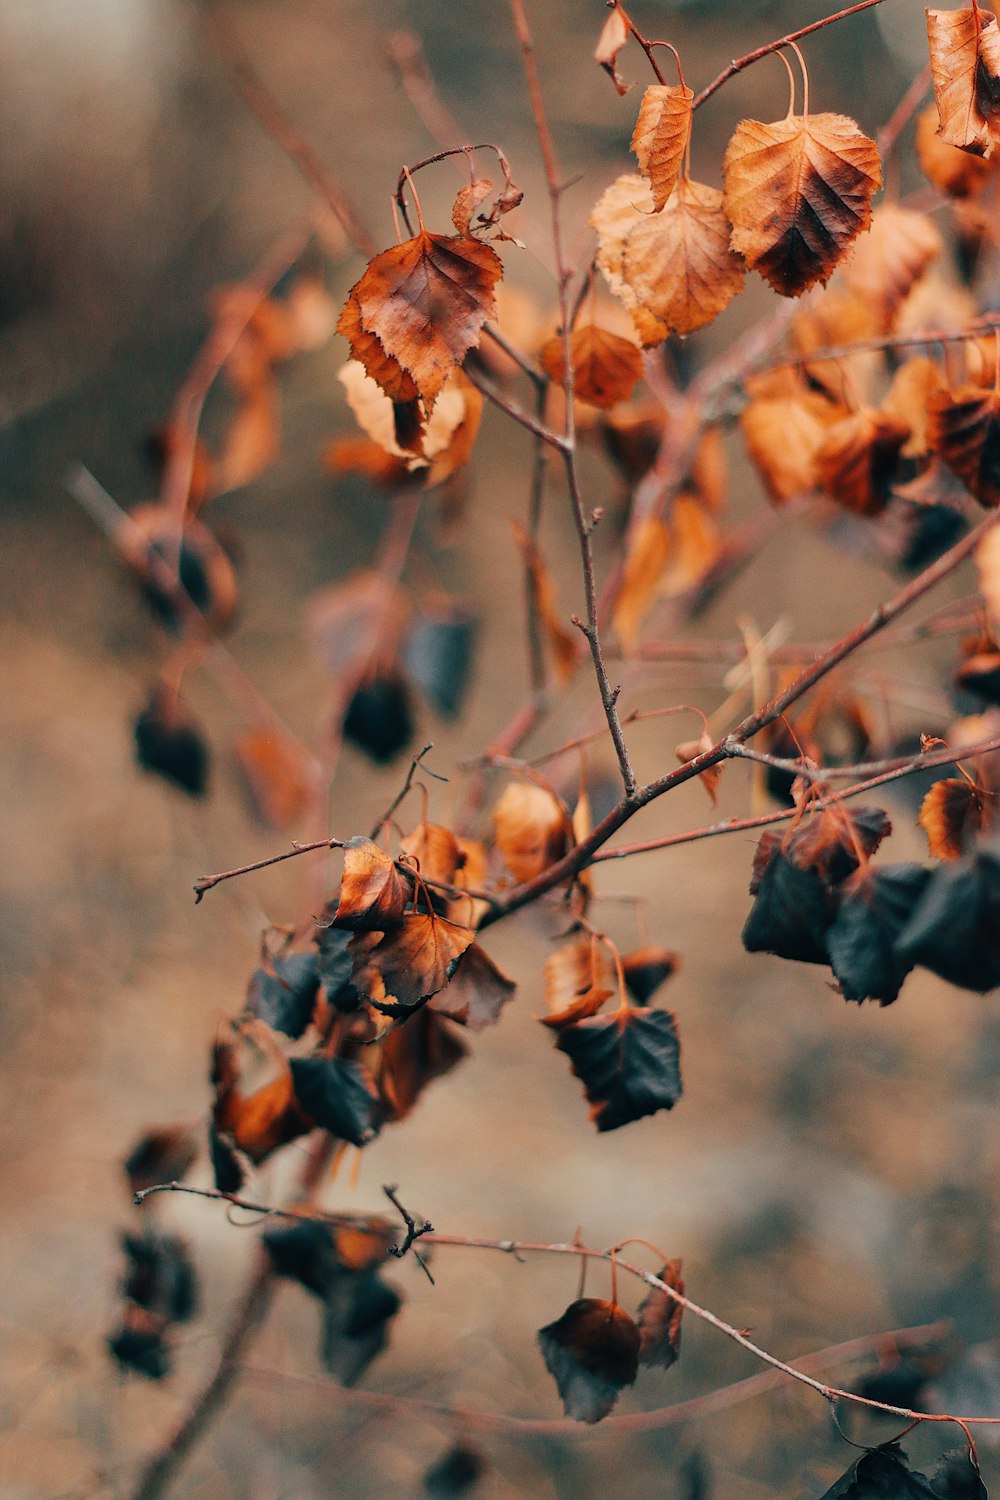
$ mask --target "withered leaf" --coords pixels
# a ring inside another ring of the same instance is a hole
[[[557,607],[555,583],[535,540],[518,523],[512,523],[511,529],[517,543],[523,552],[529,575],[529,584],[547,639],[557,679],[563,685],[575,672],[579,659],[579,645],[577,636]]]
[[[677,183],[690,136],[692,119],[693,91],[685,86],[671,86],[655,84],[648,87],[643,96],[630,146],[636,156],[642,174],[649,180],[654,208],[658,211],[663,208]]]
[[[269,967],[258,968],[250,978],[245,1007],[250,1014],[264,1021],[273,1029],[293,1038],[300,1038],[312,1019],[316,1004],[320,980],[319,963],[315,953],[295,952],[282,957],[273,958]]]
[[[877,867],[867,866],[856,871],[840,887],[839,908],[826,937],[831,966],[845,1000],[860,1002],[872,998],[884,1006],[893,1002],[913,965],[896,948],[897,939],[909,920],[929,878],[930,871],[917,864],[905,863]]]
[[[325,1368],[346,1386],[353,1385],[373,1361],[388,1345],[390,1324],[402,1305],[402,1295],[371,1268],[357,1272],[344,1272],[335,1278],[325,1299],[320,1355]]]
[[[570,831],[568,816],[553,793],[544,788],[528,782],[511,782],[505,789],[493,813],[496,844],[506,867],[519,883],[528,881],[562,857],[567,851]]]
[[[591,322],[573,329],[570,341],[570,357],[575,398],[598,407],[607,409],[630,397],[643,372],[642,358],[639,350],[633,341]],[[542,347],[538,358],[544,369],[559,385],[566,385],[563,336],[557,334]]]
[[[846,807],[838,805],[809,813],[781,839],[782,850],[799,869],[812,871],[830,884],[837,884],[858,868],[862,855],[869,858],[892,831],[891,822],[883,809],[865,806]]]
[[[925,831],[931,856],[943,860],[958,860],[967,852],[975,837],[983,829],[986,815],[986,796],[980,788],[964,777],[940,778],[931,786],[921,804],[917,822]]]
[[[930,266],[941,254],[943,245],[940,234],[929,216],[894,204],[883,203],[873,213],[869,232],[859,240],[844,269],[844,281],[863,305],[876,316],[879,331],[888,331],[898,308]]]
[[[368,660],[375,651],[395,652],[409,624],[410,606],[405,594],[374,570],[362,569],[312,596],[308,605],[308,622],[327,672],[338,682]]]
[[[929,447],[927,404],[931,396],[937,393],[944,385],[941,369],[936,362],[924,356],[917,356],[902,363],[896,371],[882,404],[882,411],[908,425],[911,434],[901,449],[901,457],[921,457],[927,454]]]
[[[768,952],[787,959],[820,964],[829,963],[826,937],[833,914],[833,904],[827,887],[816,873],[798,868],[785,854],[777,851],[769,861],[759,879],[754,902],[743,929],[742,938],[744,947],[750,952]]]
[[[574,1074],[582,1081],[591,1108],[591,1117],[599,1132],[610,1131],[662,1109],[672,1109],[681,1096],[680,1049],[675,1017],[665,1010],[628,1009],[609,1017],[591,1017],[559,1031],[556,1046],[568,1055]]]
[[[671,540],[669,529],[658,516],[648,515],[636,526],[629,543],[623,569],[622,582],[613,608],[613,624],[625,651],[633,651],[638,643],[642,626],[652,606],[670,554]]]
[[[234,1145],[257,1164],[278,1147],[304,1133],[309,1127],[296,1102],[288,1061],[274,1034],[262,1020],[251,1020],[234,1027],[230,1035],[219,1040],[214,1049],[212,1075],[216,1090],[213,1118],[215,1128],[219,1133],[230,1137]]]
[[[502,276],[502,263],[491,246],[465,236],[446,237],[421,230],[415,237],[374,257],[351,293],[337,329],[351,341],[352,354],[393,399],[398,400],[398,381],[384,375],[366,337],[359,338],[351,304],[357,308],[357,322],[365,335],[373,336],[383,351],[410,378],[428,414],[449,376],[479,339],[483,324],[496,314],[494,288]]]
[[[880,514],[888,503],[900,453],[911,432],[907,424],[874,408],[865,407],[842,418],[828,428],[815,456],[817,477],[823,489],[838,503],[855,514],[873,516]]]
[[[452,207],[452,222],[458,234],[463,237],[469,237],[472,216],[492,191],[492,181],[487,178],[477,178],[458,191]]]
[[[461,607],[442,604],[432,612],[428,611],[415,619],[404,643],[403,656],[405,667],[414,684],[437,712],[449,719],[457,717],[463,704],[473,663],[476,629],[476,620]]]
[[[680,743],[675,748],[676,757],[683,765],[710,751],[713,747],[713,740],[706,729],[698,739]],[[698,773],[698,779],[704,787],[712,805],[717,804],[718,788],[722,773],[722,763],[719,762]]]
[[[326,1224],[308,1219],[264,1231],[261,1238],[276,1274],[295,1281],[318,1297],[325,1298],[337,1277],[345,1272],[355,1272],[373,1268],[385,1261],[396,1237],[394,1229],[386,1220],[373,1216],[349,1225]]]
[[[253,388],[244,391],[228,431],[215,468],[215,484],[218,492],[222,493],[248,485],[274,462],[279,453],[281,432],[277,385],[269,368],[262,368],[260,379]]]
[[[621,12],[616,5],[604,23],[594,54],[594,59],[608,74],[620,95],[624,96],[631,86],[623,82],[618,73],[617,62],[618,56],[628,40],[629,30]]]
[[[640,1342],[640,1331],[633,1319],[615,1303],[595,1298],[581,1298],[570,1305],[559,1320],[539,1330],[538,1340],[546,1366],[554,1378],[567,1416],[591,1424],[602,1420],[612,1409],[621,1390],[634,1382],[638,1373]]]
[[[943,1456],[930,1478],[910,1469],[907,1455],[896,1441],[867,1450],[823,1496],[820,1500],[988,1500],[988,1494],[976,1464],[972,1460],[968,1448]]]
[[[343,731],[344,737],[378,764],[389,764],[409,745],[413,732],[413,722],[408,684],[400,670],[392,665],[382,667],[361,683],[352,696],[344,716]]]
[[[990,174],[990,165],[982,159],[943,141],[938,133],[939,117],[936,104],[932,103],[917,116],[915,142],[917,158],[924,175],[943,194],[960,202],[976,195]]]
[[[460,1441],[453,1444],[442,1457],[433,1463],[424,1474],[422,1483],[424,1491],[432,1500],[456,1500],[474,1487],[487,1471],[487,1461],[479,1451],[466,1441]]]
[[[175,693],[163,687],[157,687],[134,723],[134,738],[137,761],[141,768],[158,774],[193,797],[205,796],[208,785],[210,752],[201,730]]]
[[[108,1339],[108,1351],[121,1367],[154,1380],[162,1379],[170,1373],[170,1351],[164,1340],[168,1325],[161,1315],[148,1311],[129,1301],[124,1306],[121,1325]]]
[[[543,970],[547,1014],[539,1018],[543,1024],[557,1030],[596,1013],[614,992],[611,969],[604,949],[593,936],[579,938],[558,948],[547,958]]]
[[[639,1308],[637,1319],[641,1338],[639,1360],[640,1365],[661,1367],[668,1370],[679,1358],[683,1306],[661,1288],[651,1287]],[[658,1273],[659,1280],[683,1295],[685,1291],[681,1260],[675,1259],[666,1263]]]
[[[336,926],[354,931],[383,931],[398,924],[411,897],[413,888],[411,879],[399,870],[391,856],[370,839],[359,836],[346,841],[344,848],[344,866],[338,906],[332,920]]]
[[[995,705],[1000,704],[1000,649],[993,648],[974,651],[964,659],[955,672],[955,686],[974,694],[986,703]]]
[[[424,819],[412,833],[400,840],[400,851],[412,861],[414,868],[422,878],[447,884],[452,883],[459,868],[464,862],[462,851],[457,838],[451,830],[441,825],[433,824]]]
[[[995,15],[978,7],[975,1],[971,6],[961,9],[942,11],[927,9],[926,14],[931,69],[939,120],[938,132],[943,142],[979,157],[989,155],[991,148],[990,120],[997,110],[989,86],[1000,71],[1000,36]]]
[[[680,954],[655,945],[646,945],[622,956],[622,965],[626,986],[630,994],[639,1005],[645,1006],[659,987],[680,968]]]
[[[659,214],[641,213],[623,242],[616,270],[637,305],[667,331],[685,335],[711,322],[743,288],[744,270],[741,258],[730,246],[731,225],[723,207],[723,196],[717,189],[682,177]]]
[[[319,1126],[339,1138],[359,1147],[365,1145],[377,1132],[378,1091],[369,1071],[357,1061],[316,1056],[292,1059],[290,1065],[295,1095],[302,1110]]]
[[[122,1164],[133,1194],[156,1184],[181,1180],[193,1164],[198,1154],[197,1137],[191,1127],[184,1125],[172,1125],[150,1129],[143,1134],[129,1152]]]
[[[383,1064],[379,1080],[385,1117],[394,1121],[402,1120],[412,1109],[428,1084],[447,1073],[467,1055],[467,1048],[447,1019],[435,1013],[429,1005],[388,1034],[381,1043]]]
[[[366,932],[357,934],[351,944],[354,961],[353,982],[375,1007],[387,1014],[403,1014],[445,987],[474,936],[471,930],[432,913],[409,913],[389,932]]]
[[[951,470],[955,472],[982,505],[996,508],[1000,503],[1000,393],[969,385],[952,390],[942,390],[931,396],[928,403],[928,434],[931,447]]]
[[[358,1011],[362,1000],[351,981],[353,958],[350,950],[351,932],[329,926],[340,902],[335,898],[327,907],[313,937],[318,951],[320,980],[327,999],[334,1008],[348,1014]]]
[[[732,247],[783,296],[797,296],[818,281],[824,284],[851,244],[871,222],[871,198],[883,183],[877,147],[849,117],[829,112],[804,116],[791,115],[771,124],[745,119],[736,128],[724,157],[725,211],[733,225]]]
[[[750,457],[758,471],[770,499],[778,505],[803,495],[818,484],[817,457],[830,427],[843,413],[818,393],[803,389],[790,395],[753,398],[741,415],[740,424]]]
[[[128,1300],[169,1322],[189,1321],[195,1314],[198,1306],[198,1287],[196,1273],[186,1241],[148,1225],[139,1233],[122,1232],[121,1243],[126,1259],[126,1266],[122,1281],[122,1294]]]
[[[499,1021],[500,1010],[514,995],[517,985],[505,975],[478,944],[473,943],[466,951],[454,975],[446,987],[429,1001],[429,1007],[477,1032]]]
[[[959,860],[943,863],[932,870],[921,898],[899,938],[896,948],[901,960],[920,965],[959,987],[984,993],[1000,985],[1000,848],[986,844]]]
[[[305,750],[290,738],[270,728],[246,730],[234,743],[234,755],[243,779],[252,810],[264,825],[278,831],[286,829],[303,815],[313,795],[314,768]]]
[[[176,592],[171,590],[155,560],[176,568],[181,589],[213,633],[219,634],[233,621],[239,601],[238,583],[232,562],[212,531],[197,519],[189,518],[184,526],[177,566],[176,520],[161,503],[135,506],[128,514],[136,529],[130,528],[121,544],[123,558],[138,579],[143,597],[161,624],[173,634],[182,634],[187,625],[186,614],[180,609]]]

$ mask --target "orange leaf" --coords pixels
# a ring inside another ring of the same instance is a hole
[[[637,1374],[641,1338],[639,1329],[631,1317],[616,1303],[593,1298],[582,1298],[570,1305],[559,1320],[539,1330],[538,1339],[546,1365],[556,1382],[567,1416],[586,1423],[597,1423],[610,1412],[621,1389],[634,1383]]]
[[[1000,393],[973,386],[963,386],[953,390],[943,390],[931,396],[928,405],[928,429],[931,448],[962,481],[981,504],[987,507],[1000,506]]]
[[[519,883],[528,881],[562,857],[568,848],[569,821],[564,810],[553,793],[532,783],[511,782],[505,789],[493,814],[496,845],[507,868]]]
[[[975,557],[980,579],[980,589],[986,604],[995,621],[1000,622],[1000,530],[995,526],[987,532],[978,546]]]
[[[910,435],[908,425],[873,408],[864,408],[841,419],[830,426],[816,456],[816,466],[820,484],[839,504],[859,515],[870,516],[879,515],[888,503],[901,449]]]
[[[472,216],[492,190],[492,180],[485,178],[479,178],[459,190],[454,201],[451,218],[456,230],[460,236],[468,237],[470,233],[470,224]]]
[[[629,397],[643,372],[641,353],[633,341],[591,323],[572,330],[570,352],[573,375],[574,395],[580,400],[602,408],[608,408]],[[565,384],[563,338],[557,334],[543,346],[539,358],[545,371],[561,385]]]
[[[743,120],[732,136],[724,158],[725,210],[733,224],[732,247],[782,295],[795,297],[818,281],[825,283],[851,243],[871,223],[871,198],[883,182],[877,148],[852,119],[838,114],[824,113],[805,116],[790,115],[777,123]]]
[[[556,604],[555,586],[550,573],[536,545],[519,524],[511,523],[512,532],[523,552],[530,572],[537,608],[546,632],[557,679],[562,685],[573,676],[580,658],[578,638],[559,613]]]
[[[709,733],[705,730],[698,739],[678,744],[675,752],[679,761],[686,764],[702,754],[712,749],[713,742]],[[698,773],[698,778],[703,785],[714,808],[717,802],[718,787],[722,772],[722,763],[720,762]]]
[[[613,611],[613,624],[626,652],[634,651],[643,624],[652,605],[670,553],[671,542],[668,527],[657,516],[646,516],[634,532],[624,564],[622,583]]]
[[[278,1147],[306,1131],[310,1124],[297,1106],[289,1064],[274,1034],[264,1022],[254,1019],[234,1028],[230,1036],[216,1044],[213,1060],[213,1080],[216,1090],[213,1118],[216,1130],[231,1137],[236,1147],[258,1163]]]
[[[408,459],[397,458],[372,438],[359,437],[335,439],[324,446],[320,461],[325,472],[335,475],[346,473],[361,473],[381,486],[392,489],[401,486],[419,476],[419,469],[415,474],[410,470]]]
[[[699,495],[680,491],[674,497],[670,512],[671,560],[663,579],[663,591],[668,597],[684,592],[701,583],[719,556],[720,540],[715,520]]]
[[[678,181],[684,156],[690,137],[692,119],[693,91],[687,87],[653,84],[644,93],[630,147],[637,158],[641,172],[650,182],[654,208],[658,211],[663,208]]]
[[[989,155],[991,148],[991,121],[997,111],[994,91],[1000,72],[1000,32],[995,15],[978,9],[975,2],[970,7],[951,11],[926,10],[931,70],[939,118],[938,132],[943,142],[979,157]]]
[[[611,972],[605,952],[595,937],[578,939],[555,950],[544,964],[545,1000],[549,1013],[537,1019],[555,1030],[597,1013],[614,991]]]
[[[447,1020],[426,1007],[389,1033],[381,1043],[382,1061],[379,1084],[387,1117],[397,1122],[410,1112],[428,1084],[449,1071],[467,1055],[466,1046]]]
[[[352,353],[394,399],[395,371],[384,381],[377,351],[371,349],[370,340],[373,336],[383,351],[412,380],[428,414],[451,373],[478,341],[484,322],[495,314],[494,288],[504,272],[500,259],[490,246],[464,236],[445,237],[422,230],[415,237],[376,256],[350,294],[337,329],[351,341]]]
[[[931,856],[943,860],[959,859],[967,851],[975,836],[984,828],[986,800],[982,791],[963,777],[943,778],[935,782],[924,797],[918,817],[918,823],[925,831]]]
[[[457,838],[448,828],[423,820],[412,833],[400,840],[400,849],[403,854],[410,856],[417,871],[422,878],[450,885],[463,858]]]
[[[938,133],[939,119],[937,107],[933,102],[917,116],[915,141],[916,153],[920,167],[927,179],[946,196],[959,201],[975,196],[990,174],[990,167],[984,160],[943,141]]]
[[[389,932],[362,932],[350,941],[354,960],[352,981],[376,1008],[387,1014],[405,1013],[444,988],[474,936],[471,930],[432,913],[409,913]]]
[[[910,436],[901,450],[902,457],[923,457],[929,450],[928,413],[927,408],[930,398],[943,388],[943,379],[940,368],[935,361],[924,356],[915,356],[899,366],[882,404],[882,409],[886,414],[903,422],[910,428]]]
[[[617,70],[617,57],[628,41],[629,31],[627,25],[616,5],[605,22],[594,52],[594,60],[609,74],[620,96],[624,96],[631,86],[622,82]]]
[[[277,387],[269,371],[254,388],[245,395],[232,420],[216,465],[215,477],[217,493],[223,493],[250,483],[276,459],[280,446],[280,424]]]
[[[255,813],[266,826],[281,831],[295,822],[308,807],[314,788],[313,767],[304,751],[293,741],[271,729],[254,729],[241,735],[235,743],[234,752]]]
[[[481,888],[486,885],[488,878],[488,861],[485,846],[479,841],[459,837],[460,862],[454,874],[453,884],[460,889]],[[458,896],[448,903],[446,914],[450,919],[475,929],[489,907],[489,903],[482,899],[469,896]]]
[[[412,883],[400,873],[391,857],[369,838],[357,837],[347,841],[344,846],[344,869],[337,908],[332,921],[336,926],[353,930],[383,930],[400,922],[412,894]]]
[[[429,1007],[476,1031],[496,1023],[502,1006],[513,998],[517,986],[497,966],[485,951],[474,942],[468,949],[449,984],[429,1001]]]
[[[740,424],[750,457],[756,466],[769,497],[775,504],[783,504],[813,489],[817,482],[816,459],[830,425],[838,419],[838,409],[817,393],[803,389],[795,395],[753,398],[740,417]]]
[[[857,297],[877,317],[880,333],[888,330],[900,305],[931,264],[942,253],[942,239],[929,216],[891,204],[884,204],[874,211],[869,233],[860,240],[844,270],[845,283]]]

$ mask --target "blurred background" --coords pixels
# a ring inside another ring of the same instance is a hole
[[[225,750],[239,717],[209,678],[193,674],[184,690],[217,751],[209,801],[199,804],[134,765],[131,728],[156,672],[156,628],[106,541],[66,491],[67,469],[82,461],[124,507],[156,493],[148,446],[206,333],[208,294],[249,274],[272,243],[311,212],[310,190],[239,99],[205,7],[173,0],[6,0],[0,11],[0,497],[2,522],[0,1068],[7,1123],[0,1188],[0,1492],[11,1500],[118,1498],[210,1367],[254,1238],[208,1203],[176,1199],[160,1210],[162,1223],[186,1235],[203,1281],[201,1312],[176,1341],[173,1375],[158,1385],[118,1373],[104,1344],[116,1316],[120,1230],[136,1223],[120,1161],[147,1126],[202,1117],[208,1104],[207,1051],[222,1019],[239,1009],[266,924],[297,921],[314,875],[300,860],[191,900],[195,877],[278,851],[288,839],[255,824]],[[683,953],[683,970],[663,995],[682,1028],[685,1096],[677,1109],[598,1138],[575,1079],[536,1021],[551,927],[529,914],[489,932],[488,951],[520,985],[499,1026],[473,1039],[472,1054],[330,1189],[336,1206],[381,1209],[384,1181],[446,1233],[609,1244],[639,1234],[683,1260],[690,1294],[785,1358],[857,1336],[947,1317],[957,1332],[939,1398],[952,1409],[1000,1411],[997,1084],[1000,1020],[996,1004],[915,974],[893,1008],[845,1006],[820,971],[741,950],[753,839],[736,836],[602,868],[597,895],[644,897],[644,929],[628,901],[597,902],[595,916],[626,949],[647,937]],[[854,1457],[818,1400],[792,1389],[656,1435],[590,1431],[543,1438],[352,1405],[320,1372],[315,1304],[285,1288],[249,1360],[317,1383],[247,1374],[174,1486],[189,1498],[421,1494],[424,1471],[462,1434],[487,1461],[476,1495],[746,1500],[819,1496]],[[553,306],[546,197],[507,10],[486,0],[286,0],[217,10],[382,244],[394,242],[389,196],[401,165],[435,149],[390,61],[387,39],[400,29],[418,34],[441,95],[470,139],[501,142],[527,195],[504,256],[508,282]],[[338,339],[282,370],[282,456],[261,478],[212,506],[239,538],[242,606],[229,650],[287,723],[311,745],[322,741],[330,692],[302,616],[311,594],[370,561],[390,502],[367,482],[322,471],[323,444],[354,429],[335,375],[345,355]],[[391,1273],[407,1300],[390,1348],[364,1379],[368,1389],[529,1416],[560,1415],[534,1336],[576,1296],[576,1265],[441,1251],[432,1288],[410,1260]],[[531,448],[523,433],[487,412],[461,520],[443,530],[432,498],[419,521],[407,581],[463,600],[480,624],[466,709],[454,724],[422,714],[415,745],[434,740],[431,815],[445,822],[463,793],[453,768],[485,745],[524,698],[520,565],[508,524],[525,513]],[[568,243],[575,262],[587,252],[589,205],[627,162],[637,92],[621,100],[590,58],[606,11],[599,0],[536,0],[529,6],[564,178]],[[843,555],[805,523],[791,522],[698,622],[698,633],[733,638],[740,615],[766,630],[784,615],[794,640],[837,635],[895,585],[873,561]],[[923,6],[889,1],[807,43],[812,107],[849,113],[874,134],[923,62]],[[696,88],[734,56],[828,11],[812,1],[636,3],[636,21],[677,44]],[[786,74],[773,58],[734,80],[697,116],[694,174],[716,184],[726,137],[745,113],[775,119],[787,109]],[[622,1397],[622,1413],[686,1398],[755,1372],[752,1360],[712,1331],[688,1322],[680,1364]],[[328,827],[344,837],[366,830],[400,788],[406,761],[381,769],[348,747],[338,764]],[[917,706],[898,728],[940,730],[950,715],[938,658],[870,658]],[[631,706],[721,702],[718,682],[678,666],[641,680]],[[566,615],[580,606],[568,511],[553,481],[545,534]],[[690,345],[693,362],[719,350],[772,304],[760,283]],[[635,837],[697,825],[715,816],[695,784],[644,813]],[[633,736],[641,776],[673,765],[676,734],[652,723]],[[736,443],[731,448],[730,512],[739,521],[765,505]],[[535,741],[544,750],[575,730],[593,699],[582,682]],[[895,804],[892,859],[925,857],[910,805]],[[423,173],[425,218],[444,230],[455,177]],[[330,235],[329,285],[339,300],[359,274],[360,261]],[[723,778],[719,817],[746,811],[750,781],[737,766]],[[620,505],[608,466],[587,458],[588,503]],[[262,1200],[282,1192],[287,1161],[252,1184]],[[908,1440],[920,1460],[943,1447],[936,1431]],[[881,1442],[891,1430],[849,1421],[853,1438]],[[644,60],[629,50],[622,71],[645,83]],[[984,1475],[998,1483],[1000,1464],[984,1440]],[[600,1268],[587,1289],[608,1295]]]

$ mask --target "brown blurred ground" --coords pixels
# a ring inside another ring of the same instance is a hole
[[[197,5],[15,3],[0,17],[0,150],[14,212],[1,236],[3,684],[0,1069],[7,1123],[0,1250],[0,1493],[13,1499],[126,1495],[129,1468],[163,1433],[208,1364],[250,1240],[206,1203],[170,1203],[163,1218],[185,1229],[205,1277],[205,1310],[179,1345],[176,1376],[161,1388],[119,1381],[102,1346],[114,1312],[117,1230],[132,1220],[118,1162],[143,1126],[203,1112],[207,1047],[219,1019],[239,1005],[263,924],[298,914],[305,873],[294,866],[190,900],[193,877],[281,847],[251,824],[222,757],[207,810],[133,768],[129,726],[153,669],[153,632],[102,542],[63,491],[66,465],[82,459],[124,504],[147,497],[154,481],[141,452],[202,338],[205,293],[244,273],[309,200],[294,171],[246,115],[211,50]],[[376,1207],[388,1180],[443,1231],[563,1239],[577,1227],[596,1245],[639,1233],[684,1258],[691,1294],[785,1356],[879,1329],[948,1315],[972,1343],[997,1337],[997,1074],[1000,1040],[996,1005],[914,977],[892,1010],[845,1007],[816,971],[741,953],[751,841],[733,838],[607,869],[598,888],[647,895],[652,938],[683,950],[685,967],[667,997],[682,1024],[686,1096],[675,1112],[596,1138],[575,1081],[535,1023],[546,932],[531,916],[490,934],[489,951],[522,985],[500,1028],[475,1040],[473,1059],[427,1093],[413,1119],[369,1148],[357,1188],[342,1182],[337,1202]],[[388,194],[400,163],[431,148],[385,59],[384,33],[403,24],[420,32],[445,96],[470,136],[502,140],[529,195],[520,229],[530,249],[506,255],[510,279],[547,298],[546,208],[505,10],[486,1],[292,4],[234,6],[229,13],[266,78],[388,242]],[[309,593],[367,560],[386,506],[358,484],[333,485],[317,468],[322,441],[348,424],[334,375],[343,354],[334,348],[295,363],[283,378],[286,450],[269,475],[219,506],[244,540],[244,609],[231,649],[292,725],[313,741],[321,730],[324,685],[297,613]],[[851,1459],[817,1403],[792,1393],[644,1440],[589,1435],[545,1442],[485,1434],[488,1497],[681,1496],[684,1456],[703,1452],[719,1499],[817,1495]],[[558,1412],[533,1337],[575,1294],[575,1266],[440,1254],[433,1290],[409,1263],[395,1273],[409,1300],[392,1349],[366,1377],[370,1388],[527,1414]],[[334,1392],[248,1379],[176,1485],[185,1498],[418,1494],[420,1474],[453,1436],[448,1423],[352,1410]],[[470,706],[457,728],[425,722],[439,768],[481,747],[522,696],[517,567],[507,521],[523,511],[529,447],[505,424],[486,421],[463,532],[443,548],[429,519],[417,538],[423,576],[470,597],[483,623]],[[623,164],[634,96],[621,102],[588,61],[603,6],[548,0],[532,6],[564,174],[588,173],[567,199],[571,247],[584,247],[586,207]],[[704,624],[722,635],[747,611],[765,628],[786,612],[800,638],[837,632],[888,587],[883,574],[841,556],[802,527],[765,552]],[[814,105],[854,113],[869,130],[886,117],[910,75],[868,14],[809,48]],[[817,4],[705,5],[634,7],[649,29],[668,32],[701,82],[734,53],[824,13]],[[622,1410],[683,1398],[753,1371],[751,1362],[714,1334],[688,1326],[682,1363],[665,1379],[648,1374]],[[785,110],[784,76],[772,61],[727,88],[700,123],[695,165],[712,181],[724,136],[741,113]],[[253,1357],[259,1364],[317,1374],[315,1308],[287,1290]],[[348,753],[335,784],[330,827],[348,835],[369,825],[400,782]],[[707,803],[693,786],[642,819],[648,833],[704,822]],[[636,702],[719,701],[694,675],[652,676]],[[909,0],[887,0],[884,27],[903,51],[921,34],[923,10]],[[189,695],[220,745],[233,715],[204,680]],[[635,735],[641,773],[671,762],[673,735]],[[705,340],[718,349],[767,299],[757,293]],[[609,904],[600,917],[626,947],[637,941],[629,909]],[[738,515],[763,503],[739,469],[731,486]],[[547,544],[571,557],[556,487]],[[746,781],[729,771],[720,813],[746,807]],[[545,735],[554,744],[587,702],[582,690]],[[891,857],[922,857],[903,815]],[[566,607],[577,607],[570,560],[559,567]],[[254,1185],[263,1197],[281,1190],[280,1166]],[[609,480],[597,464],[588,472],[596,503]],[[350,260],[334,269],[339,292],[356,274]]]

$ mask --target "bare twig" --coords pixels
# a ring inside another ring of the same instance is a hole
[[[298,856],[323,849],[343,848],[343,841],[335,838],[327,838],[307,843],[294,844],[292,849],[245,865],[211,875],[199,877],[193,886],[196,904],[200,902],[205,893],[224,881],[245,875]]]
[[[418,1226],[414,1218],[398,1198],[398,1185],[383,1185],[383,1192],[403,1219],[406,1232],[402,1243],[389,1246],[388,1253],[395,1258],[400,1259],[413,1248],[415,1241],[434,1233],[434,1226],[428,1219]],[[424,1259],[417,1250],[413,1249],[414,1256],[428,1280],[434,1285],[434,1279]]]

